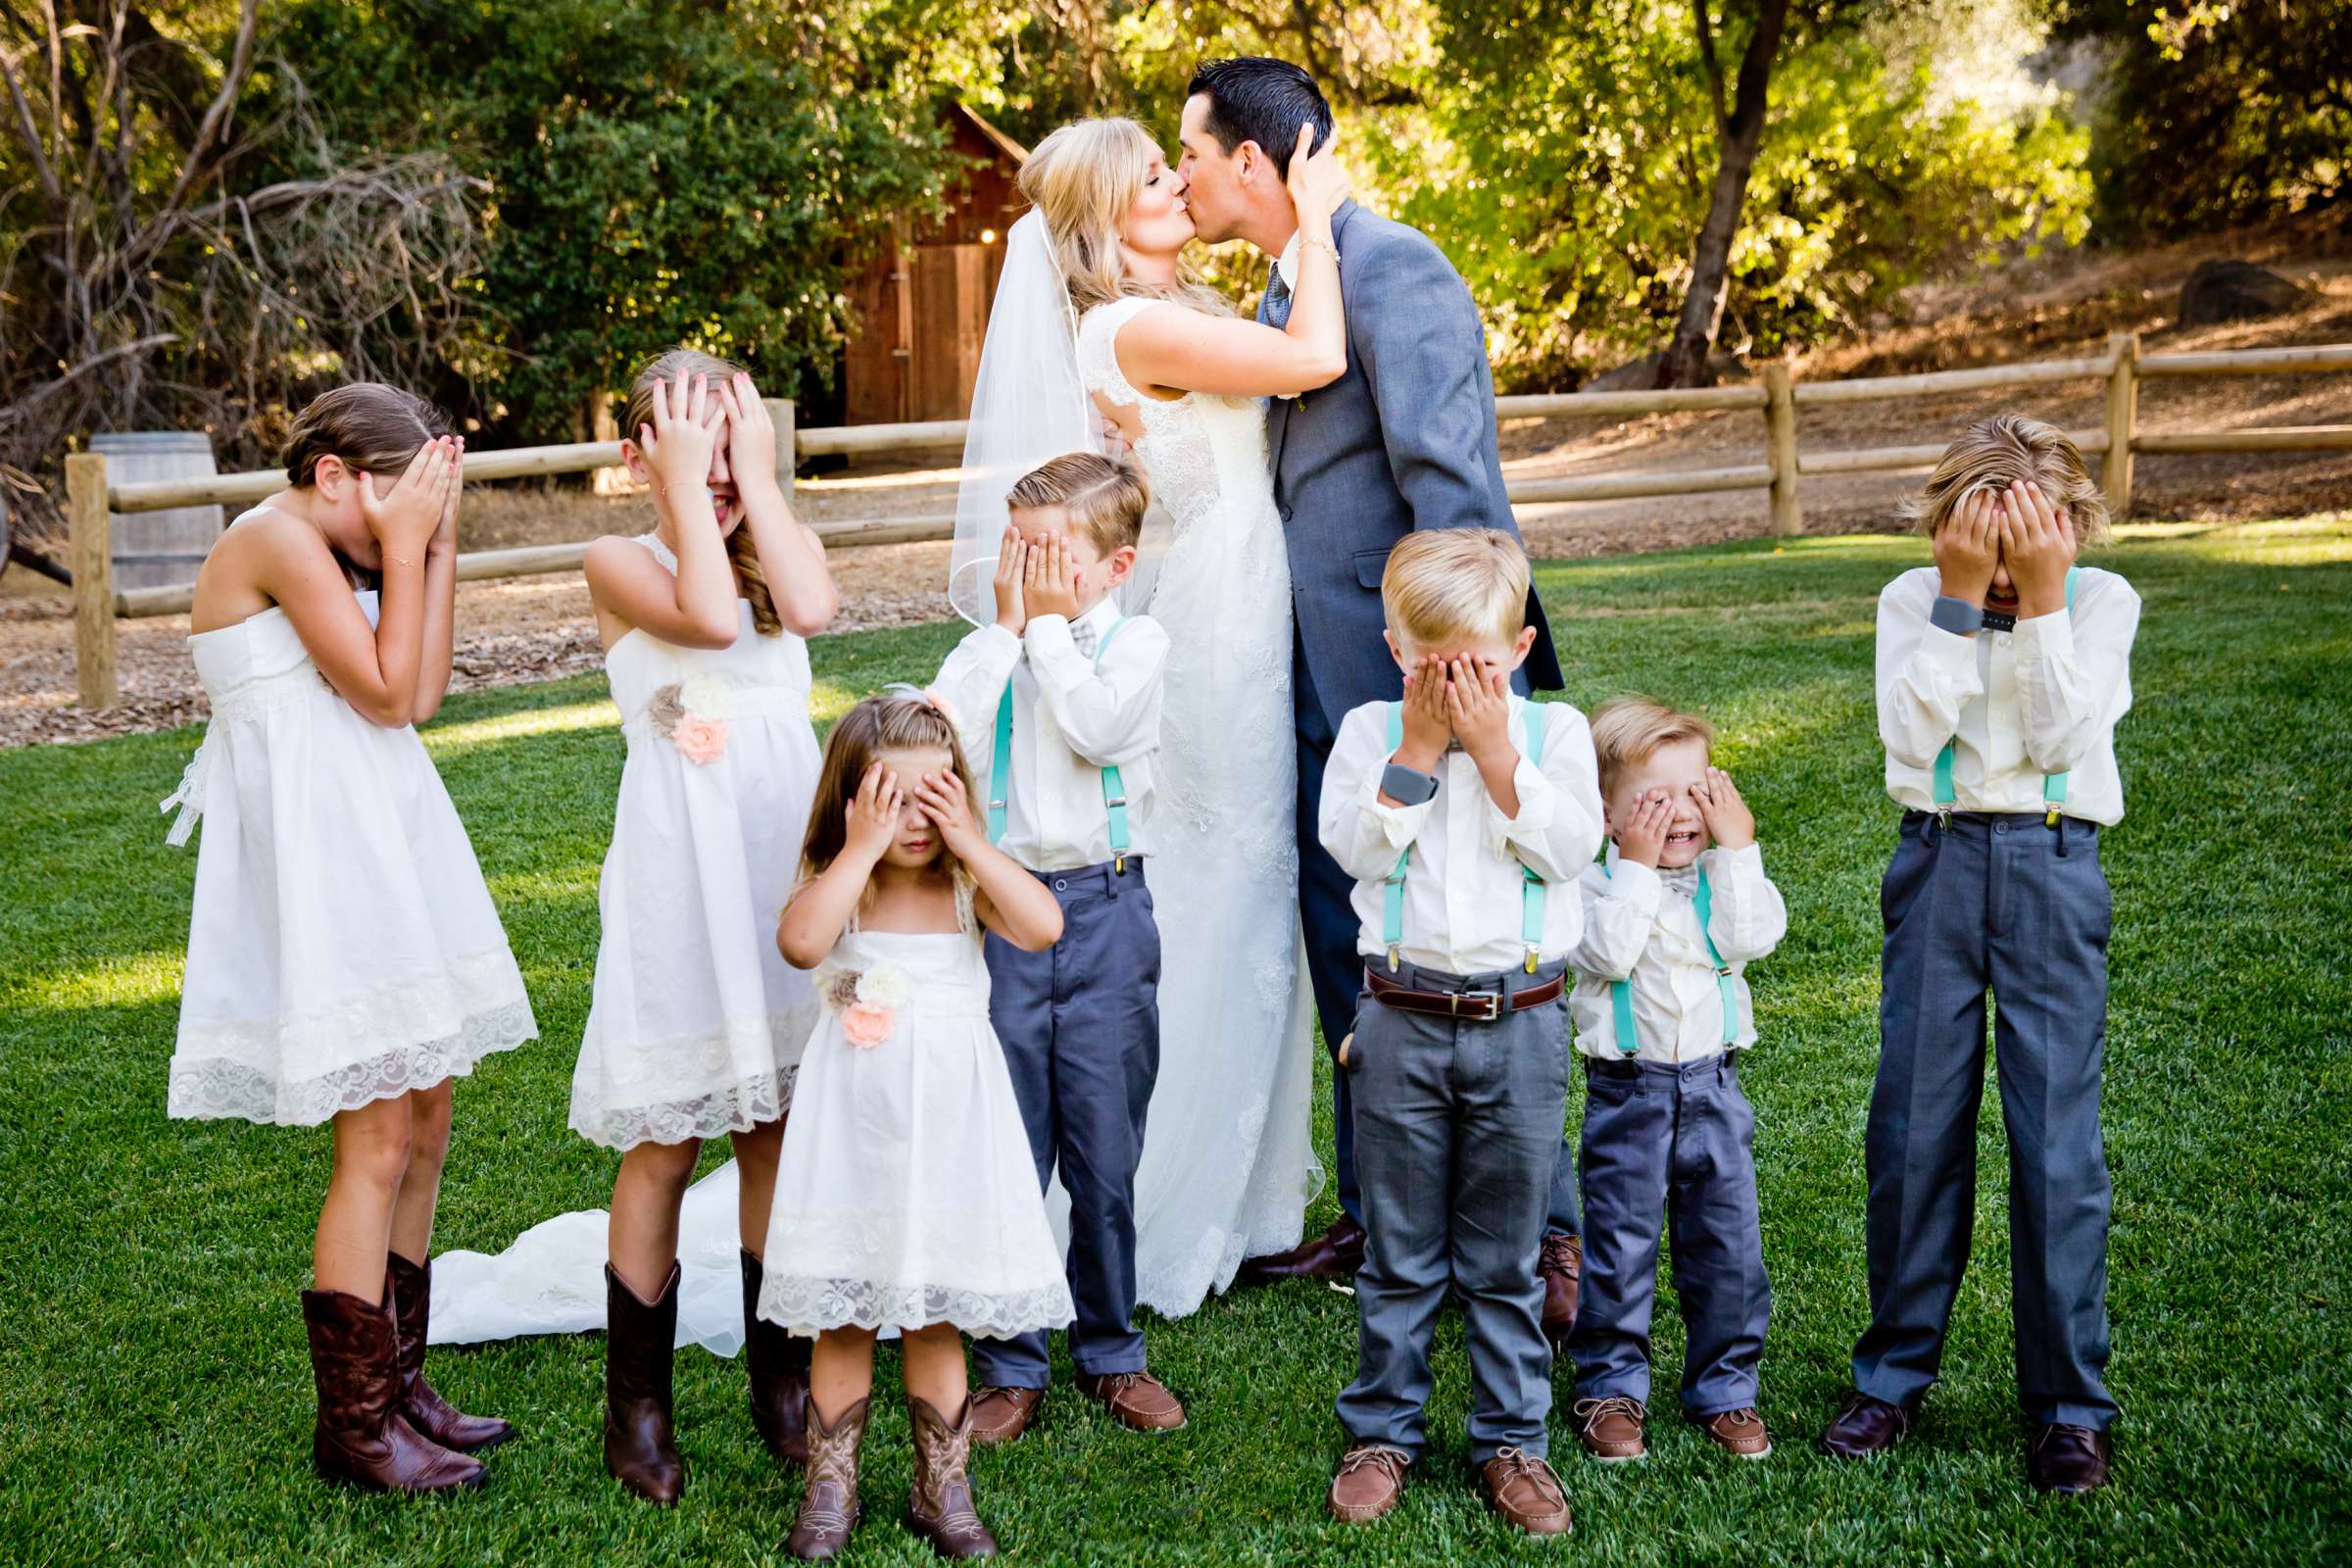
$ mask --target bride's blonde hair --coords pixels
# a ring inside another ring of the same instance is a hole
[[[1040,214],[1075,309],[1081,316],[1095,307],[1122,297],[1161,299],[1218,315],[1233,315],[1231,303],[1199,281],[1182,264],[1176,281],[1156,284],[1138,280],[1126,274],[1119,249],[1119,228],[1147,178],[1157,146],[1143,125],[1125,117],[1075,120],[1052,132],[1027,157],[1017,181],[1020,192]]]

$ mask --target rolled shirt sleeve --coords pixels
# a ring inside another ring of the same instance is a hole
[[[2082,596],[2075,610],[2018,621],[2012,642],[2027,754],[2038,768],[2049,773],[2070,771],[2097,747],[2129,706],[2128,666],[2141,608],[2138,594],[2119,577],[2101,573]]]
[[[1887,753],[1908,767],[1927,768],[1958,729],[1962,710],[1984,692],[1976,640],[1936,627],[1929,619],[1935,597],[1934,574],[1913,572],[1890,582],[1881,595],[1877,625],[1877,676],[1880,734]]]
[[[1157,751],[1160,740],[1162,670],[1169,648],[1167,633],[1156,622],[1142,616],[1129,618],[1098,662],[1078,651],[1067,620],[1057,614],[1033,617],[1023,638],[1040,698],[1073,751],[1097,768],[1121,765]]]

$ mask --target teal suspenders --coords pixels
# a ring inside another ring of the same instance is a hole
[[[1009,752],[1013,726],[1012,685],[1009,676],[997,711],[991,765],[990,798],[987,804],[987,835],[992,845],[1000,842],[1007,828],[1011,774]],[[1102,785],[1116,874],[1123,874],[1130,837],[1126,798],[1119,768],[1114,765],[1101,768]],[[1127,617],[1117,617],[1099,641],[1092,664],[1096,669]]]
[[[1717,977],[1722,1017],[1722,1043],[1727,1049],[1736,1045],[1739,1033],[1739,1006],[1732,969],[1724,961],[1711,936],[1711,891],[1704,865],[1699,866],[1694,899],[1694,912]],[[1614,981],[1611,986],[1616,1043],[1622,1054],[1637,1055],[1640,1048],[1634,1021],[1631,978]],[[1604,861],[1604,876],[1614,877]]]
[[[1947,740],[1935,760],[1933,783],[1933,801],[1937,812],[1947,826],[1956,796],[1953,775],[1955,741]],[[2044,775],[2045,825],[2056,827],[2068,790],[2068,772],[2062,771]],[[2065,580],[2066,609],[2071,616],[2080,567],[2070,567]]]
[[[1538,965],[1545,913],[1546,886],[1541,877],[1522,863],[1522,939],[1525,949],[1525,971],[1532,974]],[[1404,889],[1410,849],[1408,845],[1384,884],[1384,938],[1390,970],[1400,967]],[[1529,702],[1523,706],[1523,735],[1528,760],[1541,767],[1544,734],[1544,720],[1539,706]],[[1402,743],[1402,703],[1387,704],[1389,753],[1393,754]]]

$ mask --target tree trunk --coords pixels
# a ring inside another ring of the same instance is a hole
[[[1708,211],[1693,247],[1690,281],[1673,339],[1660,363],[1656,384],[1660,387],[1705,385],[1710,378],[1707,361],[1724,309],[1730,251],[1740,226],[1746,188],[1766,124],[1768,86],[1787,16],[1788,0],[1763,0],[1739,70],[1736,103],[1720,124],[1721,156]],[[1692,0],[1697,7],[1702,60],[1721,92],[1703,8],[1708,0]]]

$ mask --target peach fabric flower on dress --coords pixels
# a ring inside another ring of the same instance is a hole
[[[728,737],[727,724],[722,720],[688,715],[677,724],[672,739],[678,750],[688,760],[699,765],[706,765],[716,760],[724,754]]]
[[[867,1050],[875,1048],[889,1038],[895,1026],[895,1016],[891,1009],[869,1003],[858,1003],[841,1012],[844,1034],[853,1046]]]

